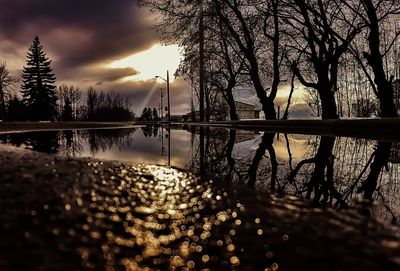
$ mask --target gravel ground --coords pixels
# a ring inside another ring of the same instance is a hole
[[[400,229],[379,223],[352,210],[335,211],[312,208],[307,202],[293,197],[282,197],[258,192],[248,187],[222,183],[217,180],[202,180],[188,173],[162,166],[134,165],[128,163],[82,159],[68,159],[0,145],[0,222],[0,270],[264,270],[400,270]]]

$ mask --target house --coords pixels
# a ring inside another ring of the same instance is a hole
[[[261,108],[261,104],[259,103],[259,99],[253,94],[250,89],[241,88],[236,90],[235,90],[233,94],[235,102],[236,112],[239,119],[259,119],[261,110],[258,108]],[[213,101],[211,110],[211,114],[209,116],[209,121],[230,121],[229,107],[224,97],[221,93],[217,93]],[[195,112],[190,112],[185,115],[184,119],[188,121],[200,121],[200,115],[199,111],[193,111]]]
[[[235,101],[236,111],[239,119],[259,119],[260,117],[260,110],[254,105],[249,104],[247,103]],[[217,110],[212,114],[210,116],[210,121],[229,121],[230,119],[228,109],[224,110]],[[184,117],[184,120],[191,121],[199,121],[200,119],[200,115],[199,111],[194,111],[196,112],[191,112],[187,113]]]
[[[236,111],[239,119],[259,119],[261,110],[257,109],[258,108],[254,105],[249,104],[247,103],[236,101],[235,100]]]

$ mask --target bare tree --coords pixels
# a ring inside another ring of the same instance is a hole
[[[380,0],[358,0],[362,8],[361,10],[353,8],[354,1],[349,1],[343,0],[343,2],[355,15],[359,17],[366,26],[368,30],[367,37],[368,49],[360,53],[357,47],[352,47],[352,52],[370,82],[374,92],[380,103],[380,110],[381,116],[385,118],[390,117],[397,117],[397,110],[394,101],[394,90],[393,85],[394,75],[388,75],[385,66],[385,57],[389,52],[400,34],[400,32],[396,33],[390,42],[382,42],[382,39],[386,40],[384,28],[386,22],[391,19],[394,15],[400,14],[400,4],[398,1]],[[367,68],[362,58],[365,58],[369,67],[372,69],[372,74]]]
[[[275,0],[267,1],[224,0],[220,1],[212,1],[217,15],[224,24],[229,33],[232,37],[241,53],[246,60],[248,71],[248,75],[251,80],[255,91],[260,101],[263,110],[267,119],[276,119],[276,112],[274,104],[280,81],[279,65],[281,61],[279,59],[279,43],[280,39],[278,14],[279,10],[279,1]],[[270,48],[266,46],[265,36],[273,43],[272,49],[273,67],[273,76],[271,89],[265,86],[266,70],[261,68],[265,65],[266,58],[265,57]],[[273,32],[269,34],[270,22],[272,17]],[[269,96],[266,92],[270,90]]]
[[[74,120],[77,120],[79,115],[80,115],[79,109],[81,106],[82,102],[81,97],[81,93],[80,89],[72,85],[69,86],[64,84],[57,88],[58,106],[58,113],[59,119],[62,115],[62,112],[64,108],[65,104],[66,100],[67,102],[68,100],[71,105],[72,111],[72,116]]]
[[[226,35],[226,29],[222,22],[217,17],[209,15],[205,17],[203,24],[204,30],[205,48],[204,52],[205,60],[204,70],[205,76],[205,90],[206,112],[206,119],[209,119],[210,115],[214,113],[218,115],[221,114],[226,115],[220,110],[224,111],[228,107],[231,120],[238,120],[233,93],[233,89],[241,83],[243,83],[244,76],[242,74],[245,68],[244,59],[237,51],[236,44],[229,35]],[[197,81],[199,77],[199,60],[198,47],[195,43],[193,46],[187,48],[180,66],[178,73],[192,83],[195,93],[199,96],[197,85]]]
[[[357,17],[346,11],[345,6],[338,1],[330,0],[295,0],[285,2],[285,12],[283,16],[286,25],[288,29],[285,33],[288,38],[292,41],[292,45],[289,45],[291,53],[295,53],[292,58],[291,68],[299,80],[304,86],[317,91],[322,107],[322,119],[334,119],[338,118],[335,94],[337,87],[338,71],[341,57],[347,52],[352,41],[362,29]],[[355,4],[354,9],[359,10],[360,7]]]
[[[10,75],[8,68],[7,70],[7,65],[5,61],[1,61],[0,64],[0,119],[5,119],[7,114],[6,109],[6,96],[11,94],[10,92],[18,80]]]

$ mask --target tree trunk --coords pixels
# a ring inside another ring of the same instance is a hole
[[[225,178],[225,180],[229,182],[229,181],[233,180],[232,175],[232,174],[234,171],[236,162],[232,154],[234,147],[236,139],[236,135],[237,131],[235,130],[230,130],[229,133],[229,139],[228,141],[225,155],[227,159],[227,163],[229,168],[228,172]]]
[[[247,184],[252,187],[254,187],[256,183],[257,179],[257,173],[260,163],[264,156],[266,151],[268,148],[273,149],[273,145],[275,136],[275,133],[269,133],[265,132],[260,143],[258,148],[253,158],[253,160],[248,170],[248,182]],[[270,158],[275,160],[275,157]],[[272,161],[272,163],[276,162],[277,161]]]
[[[319,87],[318,92],[320,97],[322,110],[322,119],[338,119],[337,108],[333,90],[332,89],[334,88],[328,84],[324,84]]]
[[[380,102],[381,118],[387,118],[398,117],[396,107],[394,103],[393,90],[392,80],[388,80],[384,68],[382,55],[380,51],[380,37],[379,20],[377,14],[376,8],[371,0],[361,0],[367,13],[369,24],[368,24],[370,31],[368,39],[370,52],[364,54],[375,75],[375,83],[377,86],[378,94],[378,98]]]
[[[291,84],[291,88],[287,103],[287,105],[282,119],[285,120],[287,120],[289,116],[289,109],[291,104],[291,100],[294,92],[295,87],[294,83],[295,79],[295,73],[292,74]]]
[[[386,76],[384,69],[381,55],[378,48],[372,48],[371,46],[375,47],[376,45],[370,43],[370,48],[371,54],[367,54],[365,55],[375,75],[374,81],[377,87],[378,93],[378,98],[380,102],[380,110],[382,118],[394,118],[398,117],[396,107],[394,103],[394,88],[391,80],[389,81]]]
[[[365,199],[372,200],[373,195],[376,190],[379,176],[384,166],[387,165],[390,155],[392,144],[392,142],[382,142],[380,141],[377,148],[375,152],[375,157],[373,162],[370,167],[370,172],[367,178],[363,184],[359,189],[358,192],[362,192]]]
[[[269,144],[267,148],[270,157],[271,169],[271,181],[270,188],[273,193],[276,189],[277,177],[278,169],[279,163],[278,165],[276,153],[272,141],[272,144]]]
[[[209,122],[210,120],[211,112],[211,108],[210,104],[209,95],[205,95],[206,97],[205,96],[206,107],[205,112],[206,112],[205,116],[206,114],[205,118],[206,122]]]
[[[268,97],[265,106],[265,108],[263,105],[263,110],[265,114],[265,119],[270,120],[276,120],[277,118],[277,112],[276,112],[274,103],[272,99]]]
[[[397,109],[393,101],[393,87],[390,83],[390,86],[388,87],[388,91],[385,91],[385,94],[382,94],[382,97],[378,100],[380,100],[381,117],[384,118],[396,118],[398,117],[397,113]],[[389,89],[390,87],[391,89],[390,91]]]
[[[265,115],[265,119],[268,120],[276,120],[276,112],[274,106],[274,101],[273,99],[269,99],[259,77],[259,70],[257,61],[255,57],[253,56],[254,57],[249,57],[250,66],[251,66],[250,72],[250,76],[257,95],[259,99],[262,106],[262,109]]]
[[[314,196],[313,202],[317,204],[320,202],[322,196],[325,196],[325,201],[330,191],[326,181],[325,173],[328,168],[333,161],[333,149],[335,144],[336,138],[323,136],[320,141],[318,151],[315,157],[315,167],[311,177],[310,181],[307,185],[307,191],[306,198],[311,198],[312,194]]]
[[[2,88],[0,85],[0,118],[1,120],[5,120],[6,116],[6,108],[5,104],[4,93]]]
[[[226,91],[226,100],[228,104],[229,108],[229,112],[230,118],[231,121],[235,121],[239,120],[236,109],[236,106],[233,95],[231,89],[230,91]]]

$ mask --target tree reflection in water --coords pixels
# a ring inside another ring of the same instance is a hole
[[[0,135],[0,143],[10,144],[19,147],[23,147],[36,151],[46,153],[57,153],[73,157],[78,156],[84,152],[84,143],[87,142],[89,146],[92,156],[100,151],[115,150],[113,149],[121,150],[132,144],[132,135],[137,129],[101,129],[99,130],[77,130],[55,131],[37,132],[17,133],[4,135]]]
[[[141,127],[142,132],[145,137],[158,137],[158,135],[160,127],[159,125],[148,125]]]
[[[61,146],[59,142],[60,138],[60,133],[56,131],[50,131],[46,132],[41,132],[21,133],[17,133],[5,135],[0,135],[0,142],[3,143],[9,144],[20,147],[24,147],[30,149],[34,151],[48,153],[58,153]]]
[[[270,189],[274,192],[277,178],[278,164],[276,158],[275,150],[273,146],[275,135],[275,133],[264,133],[260,144],[255,154],[252,162],[249,167],[248,174],[248,183],[250,186],[254,186],[256,182],[257,177],[257,173],[260,163],[264,156],[266,151],[268,151],[271,165],[271,174],[270,181],[271,179]]]
[[[184,132],[181,127],[141,126],[142,133],[135,133],[137,129],[123,129],[22,133],[0,136],[0,142],[26,147],[36,151],[65,154],[69,157],[94,155],[100,152],[111,154],[105,158],[122,159],[122,152],[129,159],[141,158],[140,163],[166,163],[168,156],[168,163],[206,177],[221,181],[242,184],[262,190],[309,199],[317,206],[325,207],[346,208],[358,205],[362,196],[367,202],[378,200],[384,203],[384,208],[377,215],[386,220],[393,220],[400,216],[400,186],[398,180],[400,166],[400,144],[389,142],[378,142],[362,139],[291,135],[278,136],[273,133],[260,133],[252,131],[232,130],[190,126]]]
[[[377,190],[378,180],[384,166],[388,172],[389,168],[388,163],[391,152],[392,142],[378,142],[377,148],[372,155],[371,158],[374,157],[374,161],[372,163],[370,167],[370,171],[366,179],[358,190],[359,193],[362,193],[364,198],[372,201],[374,192]]]
[[[309,159],[305,159],[298,163],[295,169],[291,172],[289,177],[291,181],[295,182],[296,176],[303,166],[307,164],[314,164],[314,168],[310,179],[302,190],[305,190],[305,198],[309,199],[312,198],[315,204],[319,203],[323,206],[332,206],[336,200],[336,202],[339,207],[348,207],[347,203],[343,199],[343,195],[335,188],[334,177],[334,165],[335,157],[333,154],[333,150],[336,138],[332,137],[324,137],[321,138],[318,150],[315,156]]]
[[[189,170],[198,172],[201,167],[205,169],[204,175],[219,180],[245,184],[258,189],[263,188],[273,192],[287,194],[309,199],[317,206],[323,207],[346,208],[358,203],[354,200],[361,195],[368,200],[379,200],[385,203],[385,210],[379,216],[393,217],[400,216],[400,211],[393,211],[398,201],[398,186],[396,181],[398,168],[393,164],[391,168],[388,163],[391,153],[395,152],[392,142],[378,142],[376,149],[374,151],[374,142],[366,140],[329,137],[325,136],[319,137],[311,136],[301,148],[308,150],[301,161],[294,161],[290,137],[286,134],[284,138],[287,151],[287,158],[278,157],[275,148],[280,143],[276,138],[276,134],[268,133],[258,136],[253,133],[253,138],[247,138],[248,142],[254,142],[249,149],[249,144],[241,146],[242,142],[238,135],[241,131],[231,130],[205,129],[203,140],[200,134],[200,130],[192,129],[193,158]],[[200,155],[201,145],[204,145],[204,155]],[[392,171],[384,173],[383,168]],[[384,191],[379,190],[384,185]]]
[[[89,130],[85,132],[82,136],[82,138],[87,139],[90,147],[90,151],[92,155],[93,155],[101,151],[103,152],[111,150],[118,150],[120,151],[129,146],[133,144],[131,135],[136,132],[136,129],[101,129],[97,130]]]

